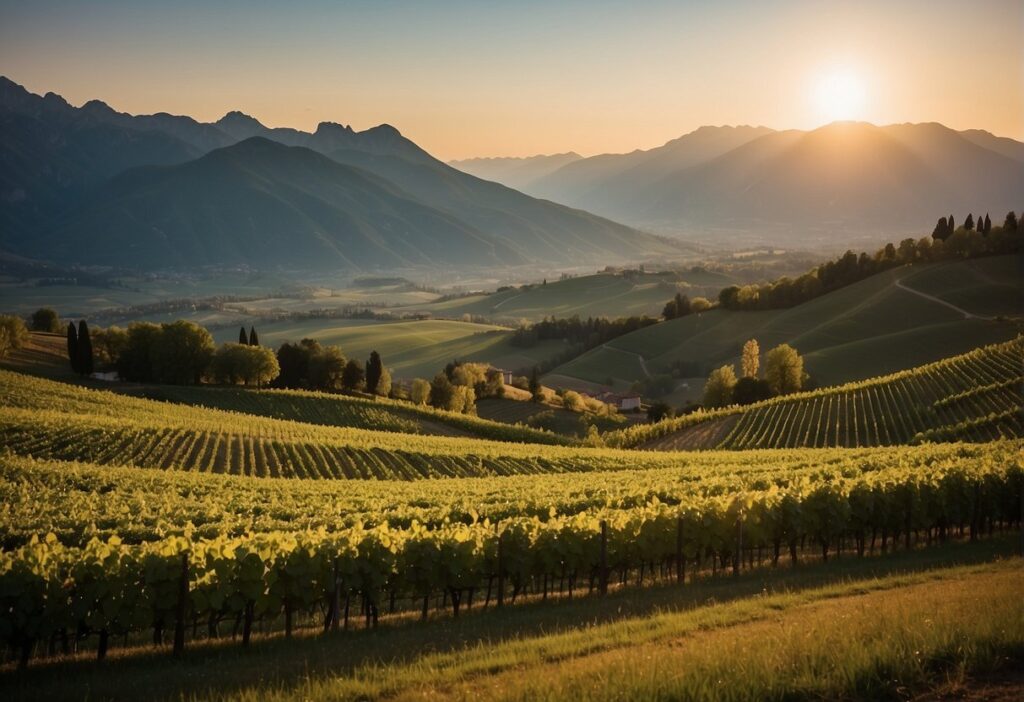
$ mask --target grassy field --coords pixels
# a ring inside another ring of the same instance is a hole
[[[806,369],[820,385],[831,385],[894,372],[966,351],[977,346],[1011,339],[1022,329],[1020,318],[994,319],[1008,313],[1015,303],[1012,291],[1019,289],[1016,257],[1006,256],[973,260],[894,269],[790,309],[755,312],[712,311],[649,327],[619,338],[556,368],[547,379],[552,384],[561,376],[599,385],[612,378],[621,386],[647,377],[638,359],[642,358],[649,374],[666,373],[675,361],[699,366],[699,377],[680,379],[690,385],[673,396],[673,401],[700,397],[704,375],[719,364],[737,362],[743,342],[756,337],[763,351],[780,343],[788,343],[804,354]],[[916,293],[931,295],[942,285],[949,304],[964,305],[961,311]]]
[[[1012,695],[1020,681],[1012,671],[1024,661],[1024,601],[1018,595],[1022,570],[1014,539],[998,538],[866,559],[849,559],[791,569],[758,570],[733,578],[708,578],[683,587],[667,585],[613,591],[605,598],[583,597],[570,602],[532,602],[501,610],[476,608],[458,618],[296,638],[258,637],[247,651],[220,640],[187,649],[184,658],[175,662],[150,645],[116,652],[104,665],[57,656],[19,674],[5,667],[0,678],[7,699],[218,699],[222,700],[493,699],[831,699],[872,700],[983,689]]]
[[[1024,435],[1024,418],[1021,413],[1021,388],[1024,384],[1024,343],[1019,339],[875,379],[780,397],[743,407],[733,407],[697,413],[630,428],[608,438],[609,443],[665,450],[779,448],[842,446],[874,446],[950,440],[987,441]]]
[[[531,367],[538,362],[563,350],[566,346],[560,341],[545,342],[528,349],[513,347],[508,342],[511,332],[500,327],[459,321],[425,320],[390,322],[359,320],[304,320],[265,324],[257,326],[261,343],[275,348],[285,341],[296,342],[306,337],[315,338],[324,344],[338,344],[349,358],[367,358],[372,350],[378,350],[394,378],[431,378],[453,360],[480,361],[511,370]],[[216,331],[214,336],[218,342],[237,341],[237,329],[227,328]]]

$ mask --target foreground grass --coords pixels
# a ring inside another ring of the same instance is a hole
[[[0,676],[0,696],[9,699],[365,699],[422,697],[552,699],[691,697],[713,699],[754,699],[784,695],[875,698],[906,684],[916,688],[961,677],[968,670],[994,668],[1008,656],[1023,660],[1024,620],[1020,595],[1021,561],[1005,558],[1015,550],[1016,539],[1002,538],[971,545],[959,544],[908,553],[701,581],[684,587],[652,587],[566,603],[530,604],[446,620],[295,640],[264,639],[247,652],[227,643],[193,647],[181,662],[169,659],[165,650],[141,649],[121,654],[101,666],[78,660],[47,663],[20,675],[9,671]]]

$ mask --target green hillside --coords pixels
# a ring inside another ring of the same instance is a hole
[[[323,344],[338,344],[348,358],[365,358],[374,350],[378,350],[394,378],[429,378],[442,370],[452,359],[487,362],[497,367],[513,370],[527,368],[564,350],[565,344],[558,341],[545,342],[528,349],[513,347],[508,342],[512,332],[500,327],[456,321],[438,320],[421,320],[393,322],[366,320],[311,319],[257,325],[261,343],[275,348],[285,341],[296,342],[306,337],[315,338]],[[237,341],[238,330],[233,327],[219,329],[213,334],[217,342]]]
[[[667,301],[680,291],[692,297],[701,296],[715,298],[720,290],[735,282],[728,274],[709,271],[680,273],[644,274],[601,273],[509,289],[485,295],[475,295],[424,305],[413,305],[399,309],[411,311],[422,311],[452,317],[469,314],[499,319],[523,319],[535,321],[547,316],[568,317],[575,315],[585,317],[659,316]]]
[[[930,441],[986,441],[1024,436],[1024,410],[1022,404],[1024,385],[1024,342],[1020,338],[891,375],[826,389],[780,397],[752,405],[705,412],[626,429],[608,439],[612,444],[664,450],[887,446]]]
[[[763,351],[780,343],[789,343],[805,356],[805,368],[821,387],[889,373],[964,352],[981,345],[1012,339],[1021,330],[1019,308],[1013,309],[1019,297],[1018,262],[1012,255],[970,260],[921,265],[890,270],[792,308],[757,312],[715,310],[663,323],[628,334],[556,368],[546,379],[550,384],[575,383],[604,384],[609,377],[621,385],[644,379],[649,374],[669,373],[674,363],[684,363],[690,372],[679,381],[690,387],[680,388],[673,399],[699,398],[705,375],[716,366],[737,361],[743,342],[756,337]]]

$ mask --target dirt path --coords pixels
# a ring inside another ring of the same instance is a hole
[[[642,355],[613,347],[608,344],[604,344],[600,347],[605,350],[633,356],[638,360],[640,367],[646,377],[650,378],[651,376],[646,365],[645,359]]]
[[[937,297],[904,285],[901,279],[897,279],[894,284],[896,287],[947,307],[963,315],[964,319],[980,319],[989,320],[991,317],[976,315],[964,309],[954,305]]]

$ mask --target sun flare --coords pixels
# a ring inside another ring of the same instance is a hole
[[[863,81],[857,73],[850,70],[844,69],[830,72],[821,78],[818,83],[815,97],[819,114],[823,122],[841,121],[862,119],[864,115],[865,99],[865,89]]]

